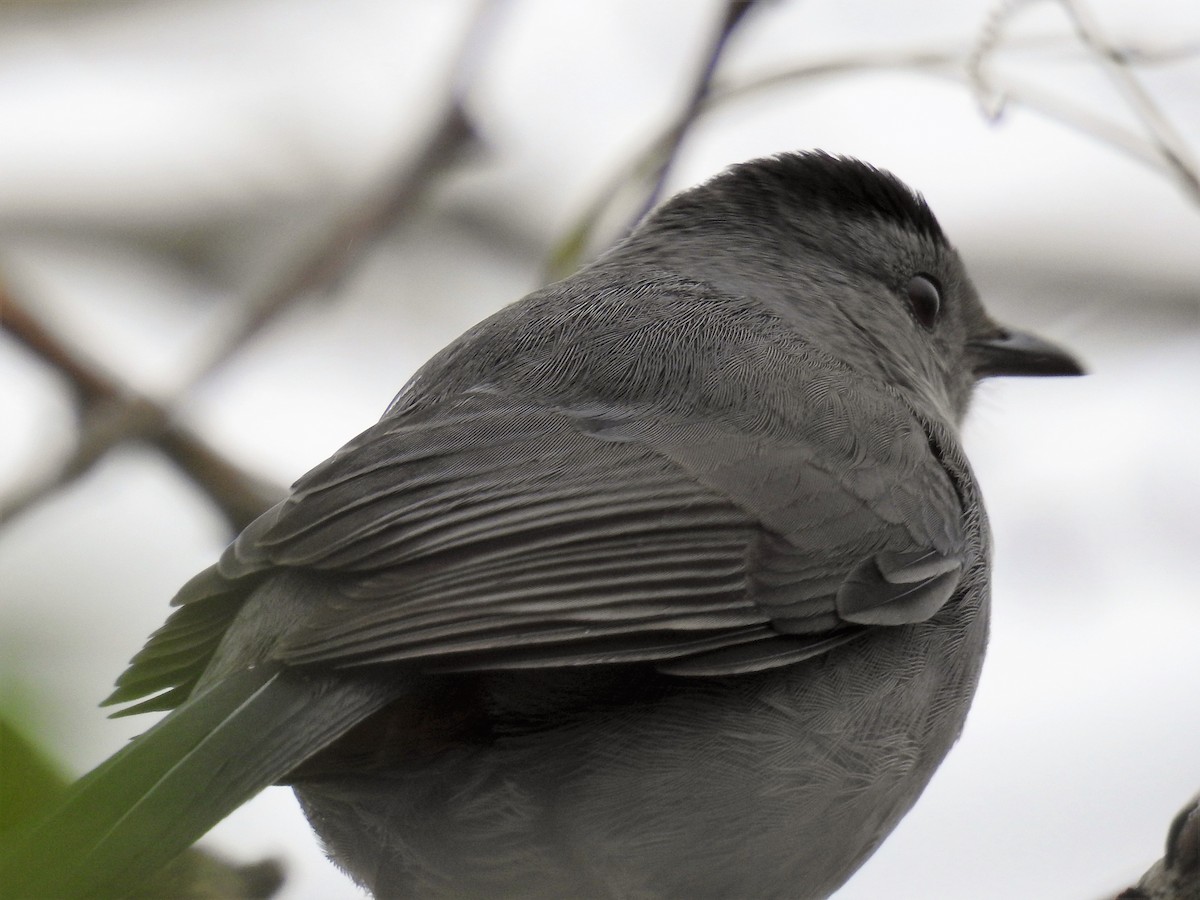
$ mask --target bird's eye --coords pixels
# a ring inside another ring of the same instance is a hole
[[[906,290],[906,297],[913,315],[921,326],[928,330],[933,328],[939,315],[941,307],[941,288],[939,282],[930,275],[916,274],[909,281]]]

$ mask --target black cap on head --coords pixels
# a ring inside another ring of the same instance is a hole
[[[890,173],[853,158],[832,155],[819,151],[777,155],[746,166],[745,177],[765,189],[798,199],[810,206],[822,208],[846,217],[873,218],[887,221],[943,244],[947,241],[934,215],[922,196]]]
[[[945,235],[923,197],[890,173],[853,158],[834,155],[819,150],[778,154],[731,167],[695,190],[684,192],[666,203],[654,216],[666,225],[683,225],[692,217],[704,218],[718,212],[722,206],[759,211],[777,206],[781,198],[786,198],[788,204],[826,212],[844,219],[857,218],[890,223],[942,245],[949,245]]]

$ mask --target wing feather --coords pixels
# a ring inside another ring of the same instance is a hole
[[[135,661],[112,699],[127,700],[156,689],[172,700],[195,683],[248,590],[272,573],[298,569],[321,581],[321,599],[280,625],[271,657],[293,665],[355,666],[409,662],[438,670],[583,665],[645,660],[678,674],[713,675],[784,665],[824,652],[876,625],[895,625],[928,617],[952,596],[967,560],[956,489],[920,424],[901,403],[863,411],[831,391],[817,391],[817,425],[743,423],[725,430],[595,403],[561,407],[515,400],[490,387],[411,406],[386,418],[297,483],[291,496],[246,529],[214,569],[194,578],[177,599],[182,607]]]

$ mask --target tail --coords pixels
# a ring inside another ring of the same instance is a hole
[[[221,819],[387,703],[394,692],[351,678],[326,679],[274,666],[261,666],[228,676],[183,705],[75,784],[63,805],[0,849],[0,898],[110,898],[124,896],[202,836]]]

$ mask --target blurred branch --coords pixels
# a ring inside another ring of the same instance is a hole
[[[985,118],[992,122],[998,121],[1008,102],[1007,94],[996,89],[986,74],[986,64],[1003,43],[1004,27],[1020,6],[1028,5],[1029,0],[1006,0],[992,9],[987,16],[966,59],[968,82]]]
[[[210,445],[202,436],[175,421],[172,409],[196,385],[233,356],[265,326],[302,297],[328,287],[355,265],[381,236],[420,205],[443,172],[455,164],[478,139],[465,114],[463,102],[486,30],[491,24],[501,0],[485,0],[479,4],[453,58],[446,81],[448,86],[441,114],[416,154],[397,163],[316,241],[296,254],[279,276],[238,306],[244,311],[177,394],[176,403],[163,404],[142,395],[82,359],[0,287],[3,328],[45,362],[62,373],[74,391],[80,411],[80,434],[73,454],[56,472],[29,484],[0,503],[0,523],[13,518],[81,476],[112,447],[128,440],[144,440],[159,449],[213,501],[235,530],[240,530],[286,493],[281,487],[250,475]]]
[[[1009,77],[1006,81],[1006,88],[1002,96],[998,94],[991,111],[985,109],[985,114],[992,121],[998,121],[1011,103],[1039,113],[1062,125],[1099,140],[1150,168],[1163,171],[1162,158],[1142,136],[1110,119],[1095,113],[1036,85]]]
[[[976,45],[965,52],[958,46],[851,53],[799,65],[731,85],[713,84],[687,118],[688,130],[712,109],[756,93],[796,83],[807,83],[851,73],[889,69],[919,72],[965,84],[975,90],[987,118],[996,120],[1012,102],[1104,142],[1161,172],[1167,171],[1195,201],[1200,202],[1200,180],[1181,140],[1153,104],[1146,114],[1168,138],[1152,146],[1144,137],[1106,118],[1030,85],[998,91],[985,76],[985,60],[1000,44],[1002,19],[1028,0],[1015,0],[990,17]],[[650,171],[667,172],[680,146],[677,121],[653,135],[629,163],[605,183],[561,242],[552,249],[547,265],[547,279],[563,277],[578,268],[590,253],[601,222],[620,197],[641,186]],[[1108,57],[1119,62],[1161,63],[1192,54],[1195,48],[1153,49],[1129,47],[1108,51]],[[1063,46],[1062,38],[1049,37],[1007,42],[1025,49]],[[1178,144],[1183,150],[1171,150]]]
[[[758,0],[728,0],[722,17],[684,107],[665,129],[658,133],[646,151],[635,156],[632,164],[621,171],[619,177],[612,179],[584,211],[567,234],[552,250],[546,265],[545,280],[553,281],[572,273],[586,257],[593,237],[603,216],[613,205],[617,197],[643,189],[637,201],[637,213],[631,216],[625,231],[632,230],[654,207],[662,195],[672,166],[685,137],[707,108],[717,67],[732,34]]]
[[[441,175],[461,159],[465,151],[479,144],[478,137],[465,112],[464,101],[488,29],[492,26],[503,0],[485,0],[479,3],[451,61],[445,81],[446,95],[438,118],[415,155],[405,154],[310,245],[299,250],[272,281],[239,304],[242,313],[208,358],[200,364],[184,392],[220,367],[271,321],[304,296],[329,288],[356,264],[386,232],[420,206]]]
[[[1101,65],[1120,91],[1124,94],[1128,105],[1141,122],[1167,171],[1174,174],[1176,181],[1194,202],[1200,203],[1200,174],[1185,142],[1143,86],[1132,68],[1121,54],[1117,53],[1103,35],[1097,21],[1088,6],[1080,0],[1060,0],[1071,19],[1082,42],[1093,50]]]
[[[945,50],[894,51],[849,54],[802,65],[736,85],[712,85],[688,119],[689,128],[712,109],[747,95],[793,82],[814,80],[859,71],[890,68],[950,70],[961,66],[962,52],[957,48]],[[597,229],[608,211],[623,194],[643,184],[646,174],[669,162],[678,148],[677,123],[673,121],[669,126],[652,135],[640,152],[634,155],[629,163],[604,184],[567,234],[552,250],[547,265],[547,278],[551,280],[563,277],[578,268],[589,254]]]
[[[630,230],[650,212],[661,197],[673,162],[683,141],[692,125],[700,116],[704,103],[710,92],[717,68],[730,37],[758,0],[727,0],[725,11],[691,91],[688,99],[668,134],[661,159],[653,176],[653,182],[636,217],[632,221]]]
[[[390,227],[417,206],[436,183],[436,175],[454,162],[462,149],[474,139],[474,134],[458,102],[454,99],[444,112],[417,156],[410,165],[389,174],[380,185],[366,193],[362,202],[337,220],[310,246],[295,254],[295,258],[267,285],[236,305],[239,315],[219,344],[199,366],[186,390],[211,374],[233,356],[267,325],[303,297],[328,287],[356,264]]]
[[[245,472],[193,431],[173,421],[170,412],[157,402],[138,393],[84,360],[27,310],[0,283],[0,327],[24,347],[65,376],[76,397],[81,417],[80,434],[73,454],[56,472],[29,484],[0,502],[0,522],[8,521],[86,473],[100,457],[119,442],[142,439],[159,449],[206,494],[234,527],[238,530],[283,496],[283,488]]]
[[[1195,47],[1159,52],[1116,46],[1106,39],[1090,9],[1082,0],[1056,0],[1066,13],[1080,42],[1099,63],[1125,98],[1126,104],[1143,126],[1144,134],[1133,132],[1113,121],[1031,85],[1016,88],[1010,78],[1003,89],[997,88],[986,74],[986,63],[1004,44],[1003,31],[1019,9],[1031,4],[1031,0],[1007,0],[993,9],[967,59],[966,70],[969,83],[976,95],[985,116],[994,122],[1012,102],[1039,111],[1053,119],[1099,139],[1170,177],[1193,202],[1200,203],[1200,172],[1185,142],[1142,85],[1132,67],[1135,62],[1141,64],[1177,59],[1196,52]]]

